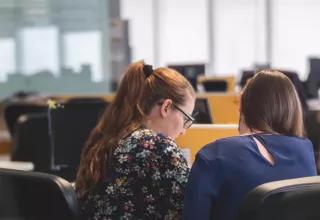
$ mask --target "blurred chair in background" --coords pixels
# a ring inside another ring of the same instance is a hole
[[[67,103],[60,105],[63,107],[51,108],[44,106],[39,106],[20,104],[16,104],[8,106],[8,115],[12,115],[12,121],[17,120],[12,127],[12,142],[11,159],[14,161],[31,161],[34,165],[34,170],[54,174],[62,177],[70,181],[74,181],[80,159],[81,151],[92,130],[95,126],[100,116],[104,111],[108,103],[101,98],[82,98],[70,98]],[[14,117],[20,116],[18,120]],[[31,114],[30,111],[36,109]]]
[[[51,153],[51,169],[59,173],[63,172],[63,177],[71,181],[75,180],[76,173],[79,165],[82,148],[83,148],[91,132],[96,125],[100,117],[103,113],[108,105],[108,103],[104,101],[82,101],[79,100],[66,103],[61,107],[49,110],[48,120],[49,126],[49,134]]]
[[[48,172],[50,171],[50,146],[48,130],[48,119],[46,111],[41,113],[30,113],[21,115],[18,120],[15,127],[14,134],[12,141],[11,158],[12,161],[29,161],[33,163],[35,171]]]

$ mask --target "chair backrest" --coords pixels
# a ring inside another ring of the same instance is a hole
[[[70,220],[81,219],[81,214],[75,192],[71,184],[67,181],[59,177],[53,175],[35,172],[4,169],[0,168],[0,193],[1,197],[0,202],[0,219],[25,220],[29,219],[36,220],[65,220],[63,219]]]
[[[320,197],[320,179],[319,175],[314,177],[308,177],[277,181],[266,183],[257,187],[248,193],[241,206],[237,220],[313,220],[320,219],[319,205]]]
[[[96,125],[98,121],[108,104],[107,102],[77,102],[75,103],[66,103],[61,107],[54,109],[50,109],[49,114],[49,135],[51,148],[52,152],[51,156],[52,166],[52,170],[62,170],[60,169],[68,170],[75,175],[66,178],[71,181],[75,177],[76,171],[79,165],[81,152],[92,130]]]
[[[29,161],[33,163],[36,171],[46,172],[50,170],[50,145],[48,131],[48,120],[47,113],[43,112],[44,113],[32,113],[21,115],[18,120],[14,130],[13,142],[12,146],[11,155],[11,160],[16,161]]]

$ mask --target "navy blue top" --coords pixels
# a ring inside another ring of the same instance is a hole
[[[187,188],[184,202],[183,219],[197,219],[232,220],[236,218],[238,208],[246,194],[255,187],[261,184],[272,181],[316,175],[316,169],[312,144],[308,139],[272,134],[255,134],[254,137],[260,141],[274,158],[275,163],[272,165],[262,156],[252,135],[231,137],[221,139],[209,144],[200,150],[192,167]]]

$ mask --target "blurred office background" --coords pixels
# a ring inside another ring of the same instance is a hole
[[[320,101],[318,93],[320,86],[320,0],[315,0],[0,0],[0,168],[6,168],[45,172],[60,176],[71,182],[75,180],[82,149],[92,130],[113,98],[122,74],[128,64],[142,59],[155,67],[168,66],[176,69],[188,78],[197,91],[194,115],[197,121],[185,134],[176,139],[177,144],[181,149],[190,166],[198,151],[205,145],[219,138],[238,135],[238,129],[240,102],[240,89],[259,69],[271,67],[280,70],[290,78],[296,87],[303,106],[306,131],[306,135],[313,143],[318,172],[320,175]],[[15,219],[26,219],[19,214],[32,213],[31,207],[36,207],[36,213],[46,200],[50,202],[50,209],[40,208],[45,212],[61,203],[48,198],[54,198],[44,183],[45,178],[31,173],[19,173],[0,170],[1,183],[0,192],[4,201],[0,208],[0,218],[13,210]],[[64,182],[60,186],[67,186],[68,202],[72,201],[73,188]],[[16,197],[21,190],[23,198],[32,197],[32,202]],[[20,174],[35,182],[26,182],[19,177]],[[17,177],[18,184],[10,177],[10,173]],[[55,219],[72,219],[60,217]],[[29,189],[37,189],[37,193]]]
[[[239,118],[239,91],[246,81],[258,70],[269,67],[281,70],[291,79],[297,89],[304,108],[307,135],[313,143],[320,174],[320,136],[320,102],[318,98],[318,90],[320,86],[320,30],[320,1],[316,0],[0,0],[0,160],[25,161],[33,163],[33,170],[54,173],[73,181],[79,161],[81,150],[90,132],[103,111],[112,99],[123,72],[128,64],[142,59],[155,67],[168,66],[176,69],[186,76],[198,92],[195,110],[198,124],[189,129],[187,134],[177,139],[178,145],[182,147],[190,165],[198,150],[207,143],[219,138],[238,134],[237,125]],[[66,108],[58,108],[51,104],[53,100]]]
[[[204,71],[207,76],[218,76],[231,75],[240,81],[242,70],[267,66],[296,72],[301,80],[306,80],[310,71],[309,58],[320,57],[319,31],[320,15],[320,2],[315,0],[171,0],[9,0],[0,0],[0,99],[5,98],[18,91],[48,94],[100,94],[114,91],[125,67],[129,62],[143,59],[154,66],[183,65],[200,64],[206,66]]]

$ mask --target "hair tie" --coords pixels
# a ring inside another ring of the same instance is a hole
[[[143,69],[146,79],[147,78],[152,74],[154,70],[153,69],[152,65],[144,64]]]

